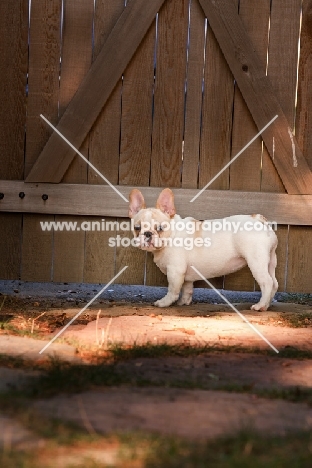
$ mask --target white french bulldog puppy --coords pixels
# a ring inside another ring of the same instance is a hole
[[[248,265],[255,279],[260,286],[262,295],[259,302],[250,308],[259,311],[265,311],[269,306],[278,288],[278,283],[275,277],[277,237],[274,231],[264,217],[260,215],[239,215],[217,220],[198,221],[192,218],[182,218],[176,214],[174,203],[174,196],[171,190],[167,188],[160,193],[155,208],[146,208],[142,193],[137,189],[133,189],[130,194],[129,216],[132,220],[133,231],[139,247],[153,253],[154,261],[163,273],[167,275],[168,283],[168,293],[154,304],[159,307],[166,307],[178,300],[178,305],[187,305],[191,303],[193,291],[193,282],[202,278],[192,269],[193,265],[206,279],[225,275],[235,272]]]

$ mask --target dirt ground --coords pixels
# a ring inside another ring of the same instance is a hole
[[[69,321],[79,313],[80,308],[68,308],[68,303],[54,309],[46,300],[22,300],[6,297],[0,312],[0,374],[2,381],[0,393],[7,396],[12,389],[17,391],[42,374],[40,364],[55,354],[60,360],[69,361],[70,354],[75,358],[71,365],[81,364],[85,370],[86,382],[76,390],[59,380],[59,389],[53,389],[51,396],[39,390],[38,397],[28,402],[28,408],[47,419],[55,418],[67,423],[75,423],[88,433],[107,436],[117,433],[140,432],[180,438],[193,441],[216,440],[221,437],[234,436],[242,431],[255,431],[263,435],[284,436],[302,431],[312,432],[312,305],[274,303],[269,312],[250,312],[250,304],[237,304],[237,308],[266,339],[267,343],[231,309],[222,305],[194,304],[189,306],[160,309],[144,304],[106,302],[97,307],[85,311],[68,327]],[[3,410],[0,427],[11,427],[10,446],[18,451],[33,447],[45,458],[49,452],[44,438]],[[59,447],[53,455],[57,457],[57,466],[68,466],[88,455],[99,466],[119,466],[117,449],[112,451],[111,443],[104,451],[89,444],[76,453],[72,447],[72,458]],[[108,365],[113,366],[114,380],[95,379],[93,374],[88,385],[88,368],[100,359],[107,359]],[[33,355],[66,326],[66,331],[36,360]],[[13,358],[21,357],[28,362],[27,366],[12,364],[9,358],[10,353]],[[7,446],[8,435],[3,432],[2,445]],[[29,361],[37,362],[30,370]],[[268,342],[280,352],[275,352]],[[310,454],[312,463],[312,443]],[[50,466],[46,457],[46,466]]]

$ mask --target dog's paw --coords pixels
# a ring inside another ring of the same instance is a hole
[[[258,304],[255,304],[251,306],[251,310],[260,311],[266,311],[268,307],[269,306],[264,305],[260,303],[256,303]]]
[[[192,301],[192,297],[191,297],[187,299],[186,299],[182,297],[178,300],[177,304],[178,306],[189,305],[190,305]]]
[[[165,307],[171,304],[167,304],[167,302],[162,299],[159,299],[161,300],[156,300],[158,301],[154,302],[154,306],[159,307]]]

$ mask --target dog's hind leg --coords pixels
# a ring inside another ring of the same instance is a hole
[[[270,302],[273,300],[274,296],[277,291],[278,287],[278,283],[275,275],[275,271],[277,264],[276,247],[274,247],[271,252],[270,257],[270,259],[268,269],[269,273],[272,278],[273,282],[273,286],[271,294]]]
[[[193,282],[191,281],[185,281],[182,286],[182,291],[181,296],[177,303],[179,305],[188,305],[192,302],[193,288]]]
[[[270,305],[274,288],[274,281],[272,276],[269,271],[269,267],[271,259],[270,254],[266,251],[258,251],[251,256],[251,258],[246,258],[249,267],[255,279],[259,285],[262,293],[261,297],[259,302],[250,308],[257,311],[265,311]],[[271,273],[273,270],[273,262],[272,264]]]

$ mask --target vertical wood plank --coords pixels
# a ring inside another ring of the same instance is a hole
[[[239,14],[250,37],[255,49],[263,63],[263,67],[265,70],[268,44],[268,34],[270,10],[270,0],[266,0],[259,2],[256,0],[240,0]],[[256,191],[260,190],[261,170],[262,140],[259,136],[230,167],[230,190],[241,190]],[[237,86],[235,89],[234,110],[231,157],[234,157],[258,132],[256,126]],[[249,269],[246,267],[239,272],[225,277],[225,289],[236,290],[254,290],[255,284],[254,279]]]
[[[54,217],[42,215],[33,215],[31,216],[25,216],[23,222],[23,245],[22,243],[23,258],[21,275],[23,279],[27,278],[27,281],[44,281],[48,282],[52,281],[52,266],[51,261],[53,249],[53,232],[49,231],[42,231],[40,224],[40,222],[50,222]],[[34,239],[41,239],[38,243],[34,242]]]
[[[116,249],[116,272],[120,271],[124,266],[128,266],[128,268],[118,280],[119,284],[144,284],[144,271],[146,255],[146,252],[139,249],[130,245],[130,242],[133,237],[131,231],[123,230],[125,231],[120,230],[117,232],[119,239],[120,244]],[[118,222],[129,222],[129,218],[118,218]]]
[[[122,90],[122,110],[119,179],[119,184],[138,186],[148,186],[150,177],[151,151],[152,124],[155,50],[156,40],[156,18],[154,23],[150,28],[124,74]],[[125,265],[130,265],[119,280],[122,284],[144,284],[145,276],[145,267],[146,253],[132,246],[126,247],[121,246],[116,249],[116,271],[118,271]],[[126,237],[132,240],[133,234],[129,231],[121,234],[123,239]],[[118,219],[119,223],[124,220]]]
[[[184,120],[185,83],[186,71],[186,56],[188,25],[188,0],[167,0],[159,13],[158,24],[156,63],[156,74],[154,104],[154,113],[152,143],[151,185],[163,187],[167,186],[180,187],[181,183],[182,151]]]
[[[311,89],[312,69],[312,35],[311,31],[312,19],[312,0],[303,0],[302,21],[300,48],[300,57],[298,77],[298,100],[296,120],[296,135],[300,147],[312,171],[312,138],[311,134],[312,112],[312,93]],[[290,226],[289,239],[289,258],[288,265],[287,292],[300,292],[311,293],[312,285],[311,279],[312,275],[311,269],[312,267],[311,255],[312,249],[312,231],[311,227],[300,227]]]
[[[200,145],[199,188],[203,188],[230,160],[231,137],[232,125],[232,115],[234,91],[234,79],[216,39],[208,23],[205,59],[204,82],[204,89],[202,109],[202,129]],[[229,171],[225,170],[210,186],[209,189],[229,189]]]
[[[264,0],[260,2],[256,0],[240,0],[239,15],[252,42],[255,50],[262,62],[264,71],[266,68],[270,11],[270,0]],[[230,167],[230,190],[237,190],[260,191],[261,171],[262,139],[258,137]],[[232,140],[232,158],[258,133],[257,128],[238,87],[236,87],[235,92],[233,129]]]
[[[0,74],[1,78],[0,83],[0,179],[22,179],[24,167],[24,142],[25,136],[26,102],[27,58],[28,14],[28,0],[19,0],[12,3],[7,1],[0,3]],[[0,213],[0,279],[16,279],[20,278],[21,244],[22,214]]]
[[[26,177],[51,134],[50,130],[40,117],[41,113],[55,125],[58,119],[59,78],[61,39],[61,0],[32,0],[31,5],[29,42],[29,64],[26,139],[25,172]],[[38,221],[41,216],[31,215],[24,215],[23,229],[22,260],[22,280],[38,280],[51,278],[52,266],[52,252],[53,232],[45,233],[37,226]],[[43,219],[53,221],[55,217],[51,215]],[[37,248],[37,255],[36,261],[32,258]],[[37,203],[44,203],[41,199]]]
[[[27,65],[28,60],[27,55],[28,19],[27,0],[18,0],[13,3],[6,1],[0,3],[0,33],[1,37],[0,46],[0,71],[1,75],[0,86],[0,96],[1,100],[0,113],[0,171],[1,179],[22,179],[24,167],[24,150],[26,107],[26,97]]]
[[[71,223],[77,223],[77,230],[58,230],[54,232],[53,266],[53,281],[58,282],[81,282],[83,277],[84,263],[84,250],[85,232],[81,228],[80,223],[86,220],[78,216],[62,216],[56,216],[55,221],[60,223],[64,222]]]
[[[112,184],[118,184],[119,159],[120,131],[121,107],[121,80],[120,80],[90,132],[89,149],[89,160]],[[89,282],[99,282],[104,283],[109,281],[116,274],[116,247],[109,247],[108,241],[109,237],[116,237],[117,231],[107,232],[95,232],[86,232],[85,249],[84,281]],[[94,48],[93,59],[96,58],[124,8],[124,0],[97,0],[95,5],[94,24]],[[105,182],[100,178],[90,169],[88,172],[88,183],[93,184],[105,184]],[[92,221],[101,222],[102,217],[93,217]],[[112,222],[116,222],[116,218],[105,218],[105,221]]]
[[[204,76],[204,89],[202,107],[202,114],[200,148],[199,173],[199,188],[204,186],[230,161],[231,143],[232,119],[232,114],[234,94],[234,79],[215,37],[208,23],[208,29],[206,41]],[[227,169],[210,185],[209,189],[229,189],[229,170]],[[224,288],[224,277],[212,279],[212,284],[218,288]],[[196,287],[207,287],[207,283],[197,282]],[[209,218],[209,212],[206,217]]]
[[[199,156],[201,127],[201,116],[203,93],[202,94],[203,80],[205,41],[205,17],[198,0],[191,0],[190,9],[189,42],[187,73],[187,86],[185,116],[184,143],[183,161],[182,182],[182,188],[197,188],[198,184]]]
[[[312,51],[312,0],[303,0],[303,6],[302,25],[300,47],[300,56],[298,80],[298,100],[296,118],[296,136],[300,147],[312,171],[312,134],[311,130],[312,126]]]
[[[170,186],[178,188],[181,184],[182,154],[182,147],[184,124],[185,89],[187,44],[188,30],[188,0],[177,2],[173,0],[167,0],[159,13],[157,35],[156,68],[156,75],[154,101],[154,114],[152,140],[152,151],[150,185],[162,187]],[[151,254],[146,255],[146,285],[167,286],[167,279],[155,265]]]
[[[120,141],[121,96],[121,80],[119,81],[93,127],[90,134],[89,160],[112,184],[118,184],[119,149]],[[114,26],[124,7],[124,0],[96,0],[94,23],[94,59],[96,58],[104,43]],[[103,184],[103,180],[98,177],[91,169],[89,169],[88,178],[89,183]]]
[[[296,98],[297,76],[298,46],[300,27],[301,0],[273,0],[271,13],[269,51],[268,62],[268,75],[275,91],[281,106],[289,122],[290,130],[294,129]],[[261,190],[268,192],[286,192],[281,180],[265,147],[264,149],[262,163],[262,173]]]
[[[20,214],[4,213],[0,213],[0,254],[1,258],[0,267],[0,278],[5,280],[12,279],[19,279],[20,277],[21,244],[22,218]]]
[[[91,283],[106,283],[110,281],[114,275],[115,267],[115,257],[116,247],[110,247],[110,238],[116,239],[118,233],[116,227],[117,220],[113,218],[93,217],[88,217],[88,221],[94,226],[94,230],[85,232],[85,252],[84,275],[84,282]],[[99,231],[97,226],[102,226],[104,222],[104,229],[101,227]],[[111,224],[106,224],[106,222]]]
[[[93,0],[63,0],[63,21],[59,102],[59,117],[61,117],[91,66],[92,60],[92,44],[94,5]],[[53,274],[54,281],[74,281],[79,282],[83,281],[85,237],[85,232],[76,233],[55,231],[54,235]],[[87,183],[88,166],[77,154],[63,178],[63,183]],[[81,222],[79,218],[72,216],[56,216],[55,221]],[[88,158],[88,147],[89,139],[87,138],[80,149],[83,154]]]
[[[311,250],[312,228],[307,226],[291,226],[289,232],[288,266],[287,283],[287,292],[307,293],[311,293],[312,285],[312,273]]]
[[[124,73],[122,91],[122,106],[121,129],[120,155],[119,172],[119,185],[149,186],[151,150],[152,124],[153,94],[154,82],[154,59],[156,36],[156,20],[155,20]]]
[[[59,79],[60,63],[61,33],[61,0],[32,0],[31,5],[30,30],[29,43],[29,69],[26,136],[25,176],[27,176],[30,170],[44,146],[51,133],[50,129],[44,121],[39,117],[42,113],[52,124],[56,125],[58,120]]]
[[[73,97],[90,67],[92,62],[92,43],[94,7],[94,0],[63,0],[63,21],[62,44],[60,84],[59,103],[59,118],[62,116],[66,108]],[[87,183],[87,165],[77,154],[74,159],[63,178],[63,182],[68,183]],[[88,137],[80,150],[88,158]]]

